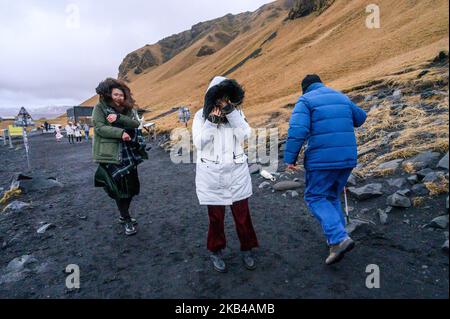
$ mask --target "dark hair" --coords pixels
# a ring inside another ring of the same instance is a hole
[[[317,74],[310,74],[312,75],[307,75],[303,80],[301,86],[302,84],[302,88],[304,94],[312,83],[322,83],[321,79],[320,78]]]
[[[112,90],[117,89],[121,90],[124,94],[124,101],[122,106],[128,109],[132,109],[135,105],[135,101],[132,96],[130,88],[122,81],[111,78],[108,78],[101,82],[100,82],[96,89],[96,93],[108,104],[112,103]]]
[[[245,97],[245,91],[241,85],[237,81],[233,79],[227,79],[212,87],[208,90],[205,96],[204,106],[203,111],[203,115],[206,119],[221,98],[227,97],[233,105],[238,106],[242,104]]]

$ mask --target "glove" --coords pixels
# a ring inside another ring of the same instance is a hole
[[[221,111],[224,115],[228,115],[229,114],[235,110],[235,107],[231,104],[229,103],[221,109]]]
[[[219,116],[215,115],[209,115],[207,119],[212,123],[215,124],[219,124],[221,120],[221,118]]]

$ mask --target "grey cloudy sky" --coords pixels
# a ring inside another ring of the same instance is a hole
[[[31,109],[38,107],[54,105],[77,105],[94,94],[94,89],[100,80],[109,76],[117,77],[117,68],[126,54],[146,44],[154,43],[165,37],[188,29],[194,24],[219,17],[229,13],[237,13],[255,10],[271,0],[157,0],[149,1],[129,0],[125,1],[109,0],[68,0],[34,0],[0,0],[0,111],[10,107],[25,106]]]

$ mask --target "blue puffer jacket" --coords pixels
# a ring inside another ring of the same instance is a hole
[[[287,143],[284,158],[286,164],[294,164],[305,141],[307,142],[304,165],[306,170],[320,170],[354,168],[357,164],[357,146],[354,128],[362,125],[366,119],[366,112],[358,107],[345,95],[328,87],[321,83],[313,83],[299,99],[295,107],[291,117]]]

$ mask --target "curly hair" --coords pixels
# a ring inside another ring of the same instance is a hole
[[[135,105],[135,101],[132,96],[130,88],[122,81],[111,78],[108,78],[101,82],[100,82],[96,89],[96,93],[108,104],[112,103],[112,89],[118,89],[122,91],[124,95],[124,101],[122,106],[128,109],[133,109]]]
[[[217,101],[225,97],[229,99],[234,106],[238,107],[242,104],[245,97],[245,90],[236,80],[232,79],[227,79],[209,89],[205,96],[204,107],[204,111],[203,115],[206,119],[210,113],[216,105]]]

